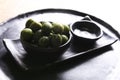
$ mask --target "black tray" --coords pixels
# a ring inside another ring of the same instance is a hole
[[[55,64],[63,63],[72,59],[77,58],[82,55],[93,51],[98,50],[103,48],[104,50],[104,47],[109,46],[115,42],[117,41],[117,39],[116,37],[118,34],[110,25],[99,19],[91,15],[84,13],[72,10],[64,9],[42,9],[44,10],[39,10],[23,14],[16,16],[16,17],[9,20],[5,23],[2,25],[8,27],[7,33],[5,33],[4,34],[5,37],[3,38],[8,38],[3,40],[5,46],[12,56],[15,61],[22,69],[26,71],[31,70],[36,70],[45,68]],[[88,46],[88,45],[75,44],[73,40],[71,43],[71,44],[65,53],[57,60],[53,61],[49,63],[43,64],[41,66],[39,59],[39,57],[32,58],[32,57],[27,60],[28,61],[26,64],[25,58],[26,52],[23,48],[19,39],[20,35],[20,31],[25,27],[25,22],[30,18],[31,18],[37,21],[55,21],[66,24],[70,24],[75,21],[83,19],[85,16],[89,16],[92,20],[94,22],[100,26],[103,29],[104,33],[102,37],[94,44]],[[112,32],[116,33],[116,35],[113,35]],[[7,37],[6,35],[7,34]]]

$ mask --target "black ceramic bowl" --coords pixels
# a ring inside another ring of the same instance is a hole
[[[102,37],[103,33],[103,32],[99,26],[93,22],[91,21],[83,20],[81,21],[77,21],[70,25],[70,29],[72,34],[73,34],[74,39],[80,42],[85,43],[90,43],[97,42],[95,41]]]
[[[66,52],[66,50],[69,46],[71,41],[72,35],[70,31],[69,36],[69,38],[67,42],[64,44],[58,47],[50,48],[42,48],[37,46],[37,45],[29,43],[30,42],[23,41],[21,38],[21,42],[23,47],[29,55],[34,56],[36,56],[43,59],[49,59],[47,60],[54,59],[55,59],[62,55],[64,52],[65,50]]]

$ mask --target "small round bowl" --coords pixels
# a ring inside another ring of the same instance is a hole
[[[39,59],[43,60],[47,60],[56,59],[61,56],[64,52],[64,50],[65,52],[68,47],[69,47],[72,37],[71,31],[69,34],[69,38],[67,42],[64,44],[58,47],[52,48],[42,48],[37,46],[37,45],[29,43],[30,42],[23,41],[21,38],[21,42],[23,47],[28,54],[30,56],[34,56],[32,57],[36,56],[40,58]]]
[[[84,20],[80,21],[77,21],[70,25],[70,29],[72,34],[73,34],[74,39],[82,43],[92,43],[97,42],[95,41],[102,37],[103,33],[103,32],[100,27],[96,24],[90,21]]]

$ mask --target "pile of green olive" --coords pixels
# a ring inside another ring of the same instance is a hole
[[[68,41],[70,35],[69,34],[70,29],[68,25],[63,24],[55,22],[46,21],[42,21],[38,22],[34,20],[30,19],[26,21],[26,25],[24,26],[26,26],[21,32],[20,36],[21,40],[22,40],[29,43],[40,47],[45,48],[52,47],[50,48],[54,47],[58,47],[64,44]]]

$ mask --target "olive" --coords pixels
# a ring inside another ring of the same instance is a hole
[[[70,30],[69,26],[68,25],[64,25],[63,24],[64,28],[63,34],[68,34]]]
[[[21,33],[21,39],[25,41],[30,41],[32,39],[33,35],[33,31],[29,28],[26,28],[22,30]]]
[[[32,32],[35,32],[40,29],[42,28],[42,24],[34,21],[34,23],[33,21],[29,28],[30,28],[34,31]]]
[[[53,27],[51,23],[49,22],[43,22],[42,25],[42,30],[45,35],[47,35],[52,31],[52,27]]]
[[[33,21],[34,23],[34,20],[30,19],[28,20],[27,21],[25,25],[27,29],[28,28],[29,28]]]
[[[39,30],[35,32],[33,36],[33,41],[34,43],[38,43],[38,41],[43,35],[42,31],[40,30]]]
[[[52,24],[53,26],[53,32],[57,34],[59,34],[63,33],[64,29],[64,26],[61,24],[53,22]]]
[[[51,37],[51,43],[53,47],[59,47],[62,43],[62,38],[60,34],[52,34]]]
[[[40,38],[38,42],[39,46],[42,47],[48,47],[49,43],[49,37],[45,36],[44,36]]]
[[[68,37],[65,35],[61,35],[62,39],[62,44],[66,43],[68,41]]]

